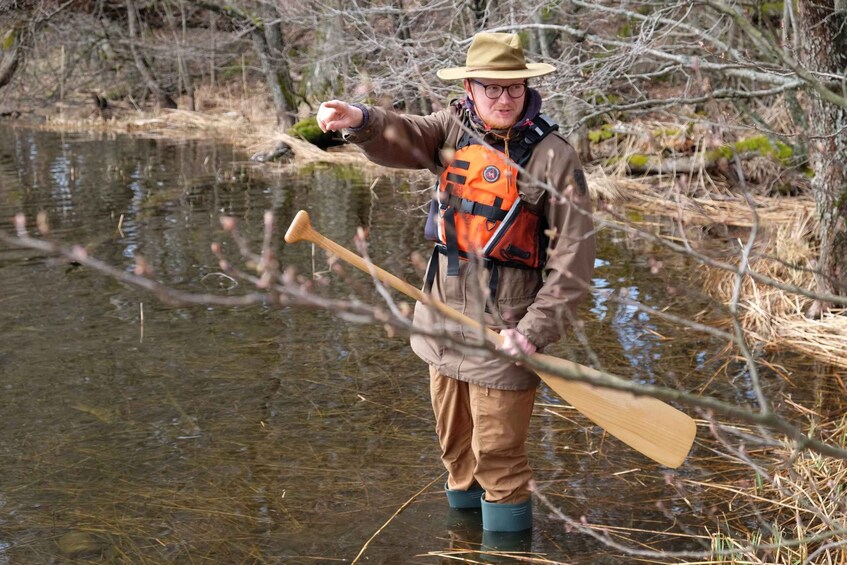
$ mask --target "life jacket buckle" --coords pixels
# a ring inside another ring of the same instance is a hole
[[[470,200],[462,199],[459,207],[459,211],[463,213],[470,214],[475,214],[476,203]]]

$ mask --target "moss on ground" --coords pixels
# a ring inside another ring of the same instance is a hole
[[[642,168],[647,165],[649,160],[649,156],[644,154],[633,154],[627,157],[627,162],[630,167],[637,168]]]

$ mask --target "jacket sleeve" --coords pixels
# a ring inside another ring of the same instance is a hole
[[[578,156],[573,148],[559,136],[550,135],[550,143],[541,144],[534,153],[528,172],[555,189],[556,195],[547,192],[541,196],[541,203],[549,228],[550,241],[543,285],[526,313],[516,328],[540,349],[560,339],[571,324],[579,304],[588,295],[593,273],[596,251],[591,200]]]
[[[369,159],[378,164],[390,167],[414,169],[428,169],[435,173],[440,165],[439,152],[446,138],[450,124],[455,120],[453,110],[447,109],[425,116],[395,113],[376,107],[368,106],[367,110],[368,120],[359,130],[345,130],[344,139],[359,146]]]

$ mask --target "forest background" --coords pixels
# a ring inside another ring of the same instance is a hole
[[[334,142],[318,135],[311,117],[320,101],[331,98],[355,100],[420,114],[438,110],[459,93],[458,85],[437,80],[436,69],[462,64],[470,36],[479,30],[519,32],[531,60],[553,63],[559,72],[535,84],[543,94],[545,108],[583,157],[603,226],[661,246],[704,268],[703,287],[722,306],[707,320],[678,320],[681,326],[722,338],[750,376],[755,400],[748,406],[733,406],[668,391],[664,397],[699,408],[706,423],[721,413],[751,425],[742,437],[718,441],[722,454],[753,471],[758,515],[768,534],[757,538],[753,528],[736,524],[713,536],[714,562],[744,554],[750,562],[841,562],[846,556],[843,488],[846,424],[842,413],[809,406],[790,419],[775,415],[756,381],[770,351],[793,350],[821,361],[844,388],[847,287],[847,5],[846,1],[746,2],[617,2],[480,0],[323,2],[163,0],[0,1],[0,115],[49,128],[103,129],[228,137],[263,160],[360,162],[347,150],[326,153],[298,140],[303,137],[326,147]],[[754,462],[744,450],[751,442],[764,447]],[[664,216],[670,220],[658,227],[646,217]]]

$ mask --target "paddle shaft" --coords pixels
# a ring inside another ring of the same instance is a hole
[[[607,388],[601,389],[583,382],[571,381],[543,371],[536,371],[547,385],[587,417],[626,444],[659,463],[674,468],[681,465],[691,448],[696,432],[696,425],[692,419],[668,404],[651,397],[637,397],[627,392]],[[502,339],[498,333],[463,314],[324,236],[312,228],[308,212],[301,210],[295,217],[285,235],[286,242],[310,241],[409,297],[435,309],[444,316],[462,324],[485,332],[487,339],[498,345]],[[570,361],[535,352],[531,357],[566,374],[600,378],[609,376],[589,367]]]
[[[302,240],[310,241],[348,263],[365,272],[370,274],[381,282],[414,299],[436,309],[443,315],[463,325],[484,331],[487,338],[496,344],[502,341],[502,337],[495,331],[483,326],[480,322],[461,313],[396,276],[367,261],[362,257],[331,240],[314,230],[309,221],[308,213],[301,210],[296,216],[285,236],[286,242],[291,243]]]

